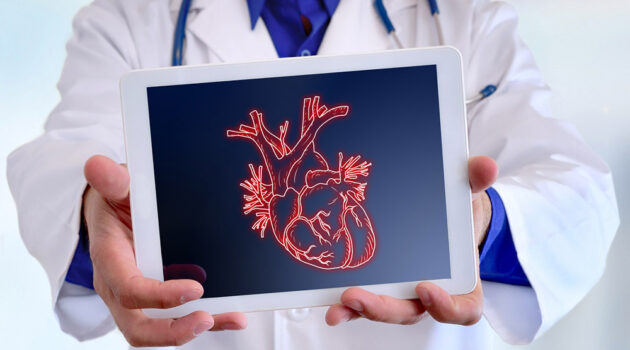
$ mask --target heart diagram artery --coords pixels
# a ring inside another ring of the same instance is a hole
[[[301,123],[297,141],[291,145],[286,141],[290,123],[287,119],[275,133],[266,126],[262,111],[254,109],[249,113],[250,121],[226,132],[228,138],[239,138],[252,142],[259,152],[261,163],[248,165],[250,176],[240,183],[244,196],[243,213],[254,217],[251,229],[264,239],[269,229],[283,250],[297,261],[319,269],[329,270],[357,268],[371,261],[376,251],[376,234],[365,206],[367,183],[372,163],[357,155],[347,156],[338,151],[336,159],[330,161],[317,150],[317,134],[325,127],[334,127],[334,120],[349,117],[351,107],[342,104],[329,108],[322,104],[319,95],[303,98]]]

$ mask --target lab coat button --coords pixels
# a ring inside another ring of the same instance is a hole
[[[292,320],[298,322],[305,320],[308,316],[310,312],[310,308],[303,308],[299,309],[291,309],[288,313],[288,318]]]

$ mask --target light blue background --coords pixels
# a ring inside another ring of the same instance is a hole
[[[517,349],[629,349],[630,340],[626,333],[630,329],[629,272],[630,225],[627,220],[630,209],[630,50],[630,3],[626,0],[551,0],[545,1],[509,0],[517,9],[521,17],[520,33],[532,50],[547,81],[555,91],[553,107],[556,116],[575,123],[586,139],[612,167],[615,178],[622,224],[608,259],[609,264],[603,278],[588,296],[565,318],[532,345]],[[84,0],[47,1],[42,0],[2,0],[0,4],[0,314],[0,337],[2,349],[117,349],[126,348],[126,344],[118,331],[101,338],[81,344],[60,331],[51,307],[48,281],[40,265],[29,255],[19,237],[15,209],[6,182],[6,157],[10,151],[41,133],[44,120],[59,98],[55,87],[65,55],[64,44],[71,32],[71,19],[78,9],[89,2]],[[513,349],[496,339],[497,349]]]

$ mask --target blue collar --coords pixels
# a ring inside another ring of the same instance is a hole
[[[267,0],[247,0],[252,30],[255,28],[257,21],[261,15],[263,9]],[[326,9],[331,17],[339,4],[340,0],[322,0]],[[278,3],[274,6],[280,6]]]

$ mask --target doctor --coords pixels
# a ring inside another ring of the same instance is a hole
[[[472,157],[468,166],[474,200],[476,238],[480,246],[480,269],[483,282],[469,295],[452,297],[428,282],[417,285],[418,301],[399,300],[353,288],[344,293],[339,304],[331,307],[258,313],[213,315],[197,312],[177,320],[149,320],[137,309],[143,307],[168,307],[201,297],[202,289],[196,282],[183,280],[161,283],[141,277],[135,268],[128,205],[128,175],[121,163],[125,163],[118,82],[121,75],[133,69],[170,66],[173,35],[181,0],[97,0],[77,14],[65,64],[59,85],[61,100],[46,122],[44,134],[15,151],[8,159],[8,180],[17,205],[22,237],[29,250],[44,266],[50,281],[53,301],[62,329],[81,340],[97,337],[112,330],[116,323],[132,346],[181,345],[185,348],[350,349],[468,349],[491,348],[493,330],[510,343],[528,343],[548,329],[580,301],[602,275],[609,246],[619,223],[610,170],[584,143],[571,124],[550,118],[549,93],[530,54],[516,34],[517,17],[511,8],[499,2],[441,0],[441,33],[436,29],[426,0],[393,0],[383,2],[397,31],[396,41],[389,35],[371,0],[347,0],[295,1],[195,0],[191,5],[186,27],[185,64],[255,60],[297,55],[355,53],[396,48],[399,42],[406,47],[436,46],[439,38],[462,51],[467,95],[474,96],[480,88],[490,83],[500,86],[492,97],[468,105],[470,154],[492,157]],[[209,330],[244,329],[232,332],[205,332]]]

